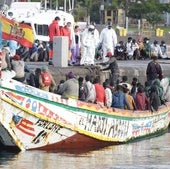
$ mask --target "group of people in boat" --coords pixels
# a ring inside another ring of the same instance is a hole
[[[133,110],[143,110],[141,111],[148,110],[157,111],[159,107],[160,106],[165,103],[165,99],[163,97],[163,88],[160,84],[160,80],[156,77],[150,84],[150,81],[146,81],[144,86],[141,84],[135,76],[130,84],[127,82],[128,80],[127,76],[123,76],[121,81],[116,83],[117,84],[110,83],[110,79],[106,79],[103,83],[100,83],[100,77],[96,77],[94,78],[90,75],[86,75],[85,78],[81,77],[77,78],[73,72],[69,72],[68,74],[68,78],[66,81],[62,80],[60,84],[58,86],[56,91],[55,92],[65,98],[72,98],[91,103],[93,103],[97,104],[102,107],[106,106],[107,108],[111,108],[111,107],[115,108]]]
[[[156,110],[166,101],[163,97],[163,89],[161,85],[160,86],[160,81],[163,77],[162,69],[160,65],[156,56],[152,58],[152,61],[148,63],[146,72],[147,80],[143,86],[135,76],[130,84],[126,81],[128,81],[127,76],[123,76],[122,81],[119,82],[119,71],[117,63],[115,58],[113,57],[109,60],[107,68],[103,69],[104,70],[111,69],[111,74],[110,79],[106,79],[102,84],[100,81],[100,77],[93,77],[90,75],[86,75],[86,77],[77,77],[73,72],[69,72],[66,80],[61,80],[59,85],[57,85],[53,77],[48,69],[48,66],[43,66],[40,70],[40,68],[35,69],[35,71],[29,70],[25,63],[21,58],[20,55],[15,55],[11,58],[9,57],[9,53],[8,49],[4,47],[2,50],[2,71],[8,70],[12,70],[16,73],[13,79],[26,83],[30,85],[41,89],[47,91],[53,92],[62,95],[63,98],[71,98],[83,101],[97,104],[103,107],[105,106],[109,108],[112,107],[121,109],[136,110],[150,110],[148,109]],[[28,78],[25,72],[28,72],[29,76]]]

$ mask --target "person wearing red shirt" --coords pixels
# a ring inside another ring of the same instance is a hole
[[[106,97],[105,90],[103,86],[103,84],[102,86],[99,82],[99,77],[97,77],[94,79],[94,83],[96,94],[96,96],[95,103],[101,106],[102,107],[104,107],[106,104]]]
[[[55,18],[49,26],[48,28],[49,42],[49,49],[50,47],[49,56],[49,63],[53,62],[52,61],[53,53],[53,42],[54,36],[60,36],[60,32],[59,23],[60,19],[58,16],[56,17]]]
[[[149,100],[146,96],[144,92],[144,87],[143,86],[139,86],[138,89],[135,99],[136,106],[137,110],[144,110],[142,111],[147,110],[148,110],[150,105]]]

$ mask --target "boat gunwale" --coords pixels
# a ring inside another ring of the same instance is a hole
[[[134,119],[135,120],[140,118],[141,119],[151,118],[160,114],[164,114],[170,112],[170,108],[166,111],[163,109],[167,109],[165,108],[170,107],[170,103],[168,101],[165,105],[161,106],[159,110],[155,112],[149,111],[150,110],[143,111],[135,110],[137,111],[131,110],[120,109],[114,108],[108,108],[106,107],[102,108],[96,104],[84,102],[79,100],[76,100],[77,102],[77,107],[75,106],[67,105],[66,103],[60,102],[56,102],[52,100],[47,99],[30,94],[26,93],[16,90],[5,87],[4,87],[0,85],[0,88],[13,92],[19,94],[26,96],[24,97],[29,97],[34,99],[42,101],[42,102],[51,104],[62,107],[63,108],[68,109],[68,107],[72,109],[76,112],[78,112],[81,110],[82,113],[95,114],[100,116],[100,115],[108,117],[113,117],[118,119],[120,118],[126,120],[130,119],[130,120]],[[62,99],[61,95],[56,94],[58,98],[59,96],[62,102],[63,99],[66,100],[70,100],[66,98],[63,98]],[[100,109],[98,110],[93,110],[88,107],[94,107],[92,106],[96,107],[96,106]],[[85,105],[87,107],[80,107],[81,104]],[[46,94],[54,94],[49,92]],[[30,85],[25,85],[28,86]],[[40,88],[39,90],[41,90]],[[72,99],[74,100],[76,99]]]

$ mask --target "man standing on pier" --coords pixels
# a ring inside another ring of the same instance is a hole
[[[53,44],[54,36],[60,36],[60,32],[59,23],[60,19],[58,16],[56,17],[55,18],[49,26],[48,28],[49,40],[49,46],[50,50],[49,53],[49,64],[52,64],[53,50]]]
[[[161,80],[163,76],[161,65],[158,63],[158,58],[155,56],[151,57],[153,58],[153,61],[149,62],[147,66],[146,74],[147,76],[147,80],[149,83],[149,85],[152,85],[155,80],[157,79]]]

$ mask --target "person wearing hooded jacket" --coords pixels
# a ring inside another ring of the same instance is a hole
[[[110,22],[108,22],[107,27],[102,30],[100,34],[100,39],[99,44],[102,45],[103,55],[103,62],[107,61],[109,59],[106,57],[108,52],[109,52],[113,53],[111,54],[114,55],[114,50],[117,44],[117,35],[115,31],[112,27],[112,23]]]
[[[130,107],[125,95],[125,93],[123,91],[123,87],[121,85],[117,85],[116,90],[117,91],[113,92],[112,99],[112,103],[111,107],[122,109],[126,108],[125,107],[126,105],[127,109],[130,109]]]
[[[82,51],[81,56],[80,65],[94,65],[95,53],[96,48],[98,44],[98,40],[96,36],[96,33],[94,33],[95,29],[96,28],[92,25],[89,25],[87,30],[86,28],[82,34]]]
[[[49,42],[49,49],[50,47],[49,54],[49,64],[52,64],[53,50],[53,44],[54,36],[60,36],[60,29],[59,25],[60,17],[56,16],[52,22],[49,26],[48,28]]]
[[[69,78],[63,83],[58,92],[58,93],[62,95],[63,98],[67,98],[78,99],[79,93],[79,84],[77,79],[72,71],[71,71],[67,74],[67,78]]]

